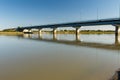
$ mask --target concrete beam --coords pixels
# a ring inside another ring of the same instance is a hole
[[[92,20],[85,21],[77,22],[66,23],[58,24],[44,25],[35,26],[23,27],[21,28],[24,29],[33,29],[36,28],[34,29],[38,28],[36,29],[41,28],[53,28],[57,26],[58,27],[64,27],[77,26],[90,26],[103,25],[109,25],[120,24],[120,18],[114,18],[110,19],[106,19]]]

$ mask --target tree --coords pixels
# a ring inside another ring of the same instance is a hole
[[[23,32],[24,29],[21,27],[19,25],[17,29],[16,27],[16,31],[21,32]]]

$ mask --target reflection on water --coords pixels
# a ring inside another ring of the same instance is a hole
[[[101,34],[97,35],[99,34],[89,35],[86,34],[82,35],[78,35],[76,36],[72,34],[71,35],[67,34],[66,35],[64,34],[57,34],[59,35],[55,34],[56,35],[48,34],[38,34],[40,35],[32,34],[24,34],[23,37],[31,40],[36,40],[41,41],[39,40],[44,41],[57,43],[66,44],[80,46],[93,47],[97,48],[110,49],[120,49],[120,44],[117,39],[117,42],[116,39],[114,35],[115,34],[105,34],[99,35]]]
[[[98,43],[113,44],[115,43],[115,38],[114,34],[100,34],[102,35],[98,34],[87,34],[77,35],[77,36],[73,34],[53,34],[55,35],[49,34],[38,34],[40,35],[36,34],[38,35],[34,34],[24,34],[24,36],[23,34],[24,38],[35,38],[46,39],[61,40],[76,41],[74,40],[79,41],[89,42]]]
[[[67,35],[59,34],[55,35],[49,34],[39,34],[41,35],[35,34],[24,34],[26,35],[16,36],[0,36],[0,52],[1,50],[0,57],[0,80],[107,80],[112,77],[115,72],[119,67],[120,69],[120,51],[119,44],[115,45],[115,38],[114,34],[93,35],[82,34],[78,36],[76,36],[73,34],[65,34]]]

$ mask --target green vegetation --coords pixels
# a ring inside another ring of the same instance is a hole
[[[21,28],[20,25],[17,29],[16,27],[16,31],[19,32],[23,32],[22,26]]]
[[[9,29],[5,29],[1,32],[16,32],[16,29],[15,28],[11,28]]]
[[[112,30],[103,30],[105,31],[101,30],[81,30],[80,33],[83,34],[112,34],[116,32]],[[76,33],[75,30],[58,30],[57,33],[62,34],[75,34]],[[52,31],[51,31],[45,31],[43,32],[52,33]]]
[[[81,33],[86,34],[90,33],[88,34],[112,34],[116,32],[112,30],[83,30],[81,31],[79,32]]]
[[[19,28],[15,28],[5,29],[1,31],[0,32],[23,32],[23,31],[22,27],[17,27]]]
[[[24,34],[16,29],[19,29],[17,28],[11,28],[9,29],[5,29],[1,31],[0,30],[0,35],[19,35]]]
[[[110,30],[80,30],[80,33],[83,34],[112,34],[116,31]],[[3,32],[23,32],[23,31],[22,27],[20,27],[16,28],[5,29],[2,31],[0,31],[0,33]],[[60,34],[75,34],[76,33],[75,30],[58,30],[57,33]],[[44,30],[41,32],[52,33],[52,31],[44,31]],[[38,31],[33,31],[36,32]]]

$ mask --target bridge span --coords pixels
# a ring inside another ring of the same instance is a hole
[[[66,23],[54,24],[42,25],[36,26],[32,26],[22,27],[22,30],[27,29],[30,31],[32,30],[30,29],[38,29],[39,34],[41,34],[42,29],[45,28],[52,28],[53,30],[53,35],[55,35],[57,30],[57,28],[64,27],[72,27],[76,29],[76,36],[78,36],[80,31],[79,31],[81,27],[89,26],[104,25],[111,25],[115,26],[115,31],[116,41],[118,38],[118,36],[120,32],[120,18],[112,18],[110,19],[106,19],[92,20],[87,21],[75,22]]]

